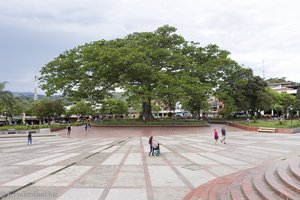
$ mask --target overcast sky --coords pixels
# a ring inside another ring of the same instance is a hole
[[[252,68],[257,75],[263,76],[263,67],[265,72],[265,77],[285,77],[289,80],[300,82],[300,28],[299,24],[300,14],[300,1],[294,0],[253,0],[249,1],[235,0],[145,0],[38,0],[0,0],[0,82],[8,81],[6,88],[11,91],[33,91],[34,83],[34,76],[39,74],[41,67],[66,50],[87,42],[103,39],[112,39],[125,36],[133,32],[148,31],[155,31],[158,27],[168,24],[177,28],[179,33],[187,40],[200,42],[203,46],[212,43],[231,52],[231,57],[239,63]]]

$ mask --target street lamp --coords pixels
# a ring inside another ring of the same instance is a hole
[[[291,105],[289,107],[290,111],[291,125],[291,129],[292,127],[292,121],[293,113],[292,115],[293,106]]]

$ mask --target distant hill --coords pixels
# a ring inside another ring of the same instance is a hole
[[[33,101],[34,97],[34,93],[32,92],[12,92],[12,94],[16,97],[30,101]],[[124,101],[127,101],[125,100],[129,97],[125,97],[123,96],[124,92],[111,92],[112,98],[117,99]],[[54,95],[47,98],[54,100],[63,98],[63,96],[61,95]],[[38,94],[38,99],[45,98],[46,96],[47,95]]]
[[[12,94],[16,97],[21,98],[19,99],[24,99],[28,100],[33,101],[34,97],[34,93],[32,92],[12,92]],[[48,97],[50,99],[59,99],[63,97],[60,95],[56,95]],[[46,96],[47,95],[38,94],[38,99],[45,98]]]

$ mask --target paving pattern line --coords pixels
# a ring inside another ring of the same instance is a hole
[[[131,139],[131,137],[127,137],[127,138],[120,140],[116,143],[111,145],[104,149],[92,154],[81,159],[66,166],[62,167],[62,168],[55,171],[35,181],[29,183],[16,189],[12,191],[8,192],[5,194],[1,196],[0,195],[0,200],[4,199],[11,196],[12,195],[19,191],[32,185],[45,178],[55,174],[72,166],[83,160],[85,160],[89,158],[102,152],[103,151],[108,149],[111,148],[117,144],[120,144],[126,141]]]

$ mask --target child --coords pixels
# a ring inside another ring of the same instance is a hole
[[[215,145],[218,141],[218,137],[219,139],[218,133],[216,129],[214,129],[214,133]]]
[[[160,156],[160,144],[158,142],[156,149],[155,148],[156,152],[155,155],[158,156]]]

